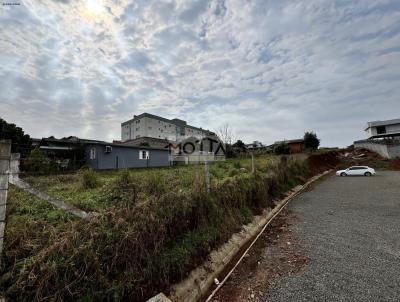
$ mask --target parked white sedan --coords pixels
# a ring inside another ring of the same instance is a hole
[[[353,166],[343,170],[338,170],[336,173],[337,176],[371,176],[376,174],[375,170],[373,168],[366,166]]]

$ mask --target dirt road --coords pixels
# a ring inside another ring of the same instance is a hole
[[[237,271],[213,301],[371,301],[399,301],[400,297],[400,172],[384,171],[373,177],[348,177],[342,178],[333,176],[318,184],[311,190],[292,200],[287,210],[283,214],[261,238],[256,247],[239,267]]]

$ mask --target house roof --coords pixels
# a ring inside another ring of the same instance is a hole
[[[149,142],[149,141],[153,142],[166,143],[170,142],[166,139],[158,138],[143,136],[138,138],[128,140],[126,141],[115,141],[112,143],[123,145],[132,145],[136,143]]]
[[[368,122],[366,127],[365,130],[367,130],[372,127],[385,126],[387,125],[400,124],[400,118],[396,119],[395,119],[380,121],[376,121]]]
[[[71,150],[71,145],[78,147],[82,145],[90,145],[111,146],[136,149],[161,150],[168,151],[168,149],[145,146],[138,146],[126,145],[119,143],[112,143],[103,141],[86,139],[81,139],[74,136],[58,139],[53,137],[47,138],[43,138],[40,142],[51,143],[57,143],[65,146],[49,146],[41,145],[40,147],[41,149],[66,150]]]
[[[273,144],[280,144],[284,143],[288,144],[295,143],[303,143],[304,141],[304,140],[302,137],[301,139],[297,139],[285,140],[281,141],[277,141]]]
[[[125,145],[117,143],[110,143],[97,141],[93,141],[91,142],[87,142],[83,144],[88,145],[107,146],[118,147],[134,149],[153,150],[169,151],[169,149],[164,148],[160,148],[145,146],[141,146]]]

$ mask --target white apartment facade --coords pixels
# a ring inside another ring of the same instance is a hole
[[[178,140],[190,137],[202,138],[208,135],[214,135],[214,133],[204,129],[188,125],[186,121],[178,119],[171,119],[171,120],[158,116],[147,113],[143,113],[139,115],[134,115],[134,118],[121,124],[121,141],[124,142],[144,137],[163,139],[170,141],[178,141]]]

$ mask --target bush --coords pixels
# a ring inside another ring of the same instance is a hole
[[[81,188],[84,189],[92,189],[97,187],[99,182],[98,179],[97,175],[95,171],[91,169],[84,169],[79,172],[80,174],[80,180]]]
[[[233,167],[237,169],[240,169],[241,168],[241,164],[240,161],[236,161],[233,163]]]
[[[277,155],[283,155],[288,154],[290,153],[290,149],[288,145],[285,143],[281,143],[276,145],[275,145],[274,149],[274,153]]]
[[[228,172],[228,176],[231,177],[232,177],[239,174],[239,170],[235,169],[230,169]]]
[[[30,155],[23,161],[22,162],[22,169],[27,172],[40,175],[47,174],[49,174],[57,171],[57,164],[51,161],[47,158],[45,156],[39,148],[40,147],[35,147],[30,153]]]

